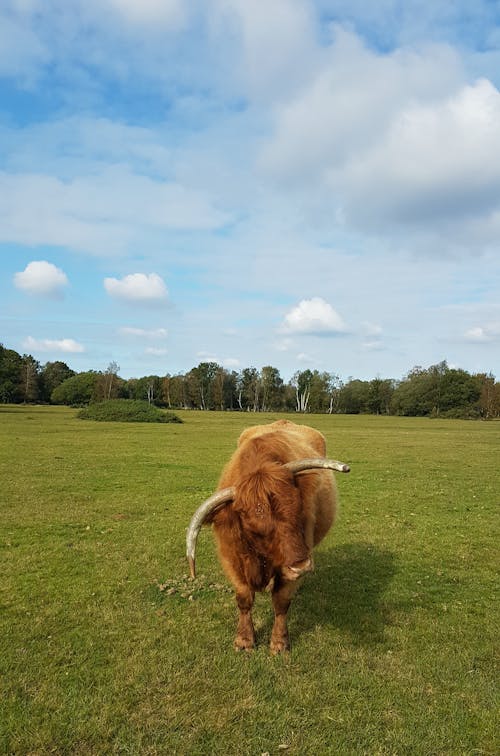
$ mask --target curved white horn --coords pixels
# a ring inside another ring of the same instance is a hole
[[[284,465],[288,469],[294,474],[313,469],[329,469],[344,473],[348,473],[351,469],[348,465],[333,459],[323,458],[306,458],[299,460],[295,460]]]
[[[224,506],[234,498],[235,490],[232,486],[218,491],[202,503],[195,512],[192,517],[186,536],[186,553],[189,564],[191,577],[195,579],[195,552],[197,536],[205,520],[209,514],[216,511]]]

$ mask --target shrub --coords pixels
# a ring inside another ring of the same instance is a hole
[[[145,401],[139,400],[116,399],[90,404],[87,408],[83,409],[78,413],[78,418],[83,419],[101,421],[138,422],[182,423],[182,420],[174,413],[161,410]]]

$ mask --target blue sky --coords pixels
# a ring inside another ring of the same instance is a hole
[[[500,3],[485,0],[423,3],[413,0],[254,0],[3,0],[0,15],[0,343],[42,361],[64,360],[75,370],[104,369],[115,360],[123,377],[183,372],[209,358],[231,369],[274,365],[286,380],[298,369],[328,370],[344,378],[401,377],[412,367],[442,361],[470,371],[500,373]]]

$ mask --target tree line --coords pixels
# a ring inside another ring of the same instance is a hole
[[[481,418],[488,419],[500,417],[500,385],[491,373],[471,374],[464,370],[451,367],[444,361],[426,368],[416,366],[400,380],[377,378],[368,381],[350,378],[343,382],[335,373],[307,369],[296,372],[288,383],[283,380],[278,369],[272,366],[231,371],[214,362],[203,362],[184,374],[153,375],[125,380],[119,376],[119,367],[114,361],[103,371],[74,372],[66,363],[58,361],[41,364],[30,355],[21,355],[0,345],[0,403],[48,403],[78,406],[113,398],[145,399],[151,404],[172,409],[226,410],[259,412],[272,411],[280,412],[408,415],[413,416]]]

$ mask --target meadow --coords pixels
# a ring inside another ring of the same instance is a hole
[[[183,425],[99,423],[77,419],[75,410],[60,407],[0,406],[0,752],[8,754],[270,754],[499,754],[496,649],[498,638],[498,513],[500,498],[500,423],[365,416],[289,416],[293,420],[313,425],[325,434],[330,455],[350,464],[351,475],[336,475],[342,509],[337,524],[316,552],[316,571],[305,580],[290,610],[291,653],[272,658],[267,647],[273,619],[268,595],[258,596],[255,611],[258,644],[255,652],[235,654],[232,646],[236,617],[235,601],[219,568],[209,528],[198,538],[196,582],[187,579],[184,535],[193,510],[215,489],[219,473],[244,426],[277,419],[277,415],[180,411]]]

